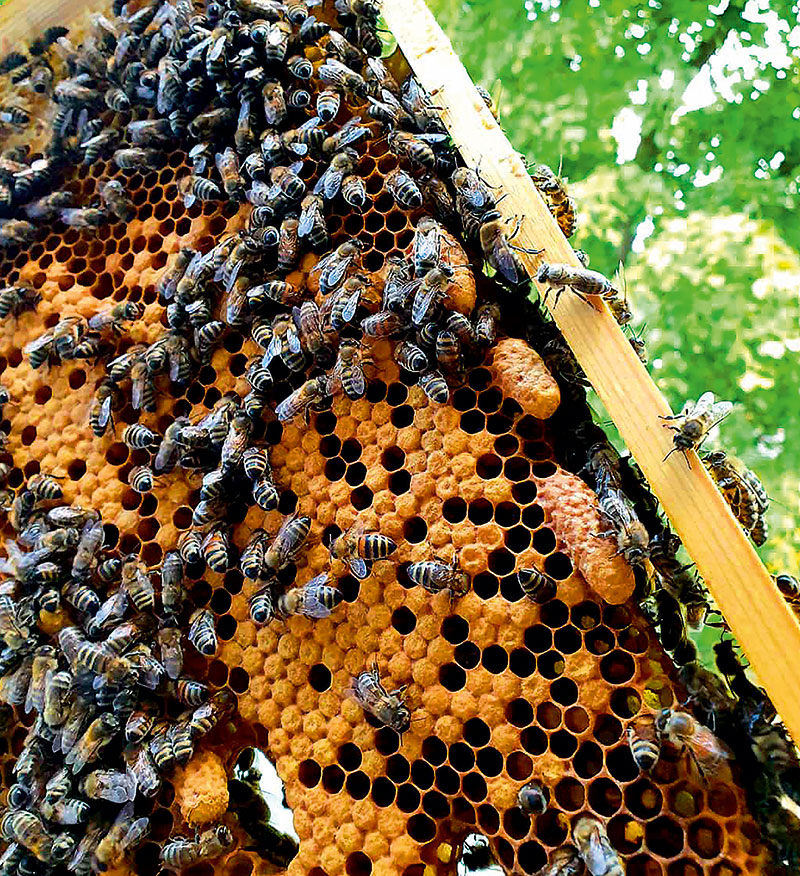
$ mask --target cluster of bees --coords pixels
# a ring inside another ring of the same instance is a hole
[[[137,797],[153,798],[175,765],[191,759],[196,743],[235,709],[235,696],[225,688],[212,694],[206,685],[184,675],[184,599],[181,576],[164,567],[160,589],[136,555],[120,556],[104,547],[105,527],[96,511],[63,503],[59,481],[40,473],[28,479],[13,500],[7,514],[17,539],[7,541],[0,598],[0,700],[6,704],[2,716],[7,729],[13,720],[12,706],[33,719],[13,769],[6,810],[0,819],[0,835],[9,845],[0,859],[1,873],[48,873],[60,866],[75,874],[97,873],[120,862],[122,855],[148,835],[148,819],[133,812]],[[186,641],[204,655],[217,650],[213,614],[200,608],[191,616]],[[201,857],[192,841],[174,837],[161,848],[164,866],[178,869]],[[199,841],[204,857],[218,848],[203,836]],[[166,718],[172,702],[181,713],[177,720]]]

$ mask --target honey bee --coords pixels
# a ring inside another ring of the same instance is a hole
[[[127,131],[132,145],[139,146],[158,146],[167,145],[172,141],[174,136],[168,120],[164,118],[151,119],[153,120],[132,121],[127,124]]]
[[[25,713],[33,711],[39,713],[43,710],[47,675],[55,672],[58,667],[55,648],[46,645],[38,648],[34,655],[31,670],[31,677],[24,705]]]
[[[333,86],[347,93],[351,92],[359,97],[366,98],[367,90],[367,85],[363,77],[338,59],[334,57],[328,57],[317,70],[318,78],[326,85]]]
[[[540,815],[546,811],[550,797],[550,793],[548,789],[539,782],[534,780],[521,787],[518,793],[517,800],[519,808],[524,812],[531,815]]]
[[[375,560],[388,558],[398,547],[393,539],[378,533],[366,532],[364,523],[357,520],[347,531],[333,540],[329,548],[332,557],[347,563],[352,574],[359,579],[365,579],[369,574],[370,568],[369,564]]]
[[[163,153],[158,150],[150,148],[136,146],[117,149],[113,155],[113,159],[118,168],[125,170],[149,170],[159,167],[163,164]]]
[[[457,555],[449,563],[441,558],[413,563],[407,569],[408,576],[414,583],[421,586],[428,592],[436,593],[446,590],[450,593],[451,601],[457,597],[465,595],[471,588],[471,579],[468,573],[461,569]]]
[[[575,233],[577,224],[575,206],[574,202],[567,192],[563,181],[546,165],[540,164],[535,167],[531,176],[536,187],[542,195],[550,211],[556,220],[562,232],[567,239]]]
[[[147,412],[156,412],[155,384],[153,378],[149,371],[144,358],[134,361],[130,370],[130,375],[132,383],[131,392],[131,404],[134,410],[143,410]]]
[[[517,571],[517,578],[523,592],[534,602],[541,604],[553,598],[557,592],[557,583],[549,576],[535,568],[524,568]]]
[[[150,449],[159,442],[159,437],[149,428],[139,423],[135,423],[127,426],[123,431],[122,436],[123,442],[131,449]]]
[[[222,689],[212,693],[207,702],[195,708],[188,720],[187,726],[192,738],[197,738],[210,732],[216,724],[232,712],[236,706],[236,698],[228,689]]]
[[[622,491],[614,489],[603,489],[598,496],[599,509],[603,515],[612,525],[612,531],[599,533],[597,537],[614,537],[617,542],[617,554],[621,554],[630,565],[641,564],[649,555],[649,535],[644,525],[637,516],[630,500]]]
[[[539,876],[581,876],[584,872],[584,863],[574,846],[566,845],[555,849],[552,854],[549,865],[542,870]]]
[[[409,341],[403,341],[396,345],[394,353],[395,361],[403,368],[411,373],[419,374],[429,369],[430,364],[425,353],[421,348]]]
[[[211,656],[216,653],[218,646],[218,641],[215,628],[214,614],[209,609],[198,608],[192,614],[190,618],[190,627],[188,633],[188,639],[200,653],[206,656]]]
[[[768,500],[766,492],[758,479],[750,470],[728,458],[724,451],[715,451],[703,457],[703,461],[743,529],[750,534],[756,544],[760,546],[766,539],[766,524],[758,526],[768,508]],[[755,529],[757,537],[752,537]]]
[[[586,303],[591,304],[587,296],[597,296],[608,301],[619,298],[619,292],[605,276],[599,273],[583,267],[578,268],[570,265],[544,263],[539,266],[536,277],[537,282],[549,284],[545,296],[545,302],[551,289],[555,289],[555,306],[558,302],[563,291],[568,288]]]
[[[456,194],[456,207],[468,237],[477,238],[479,234],[481,224],[484,216],[496,209],[496,201],[490,187],[475,169],[469,168],[459,168],[452,174],[452,181]]]
[[[112,713],[105,712],[91,722],[76,744],[65,756],[65,764],[71,768],[73,775],[77,775],[87,764],[92,762],[99,757],[101,749],[111,742],[116,733],[121,729],[118,718]]]
[[[71,192],[61,191],[57,191],[46,195],[24,206],[25,214],[29,220],[42,221],[51,220],[59,215],[61,209],[74,205],[74,197]],[[2,303],[2,293],[0,293],[0,303]]]
[[[272,542],[265,551],[264,558],[264,567],[270,574],[275,574],[285,567],[297,553],[310,533],[311,521],[310,517],[294,514],[285,518]]]
[[[4,318],[11,314],[16,317],[28,310],[34,311],[41,300],[41,296],[37,291],[30,287],[17,285],[19,286],[8,286],[0,289],[0,318]]]
[[[36,229],[34,225],[24,220],[12,219],[5,219],[0,222],[0,248],[5,248],[13,246],[23,246],[32,242],[35,235]]]
[[[258,624],[264,624],[269,622],[274,615],[274,602],[272,590],[272,585],[268,583],[254,594],[249,601],[249,607],[250,615],[253,621]]]
[[[733,753],[713,732],[699,722],[687,712],[679,712],[669,708],[662,710],[656,721],[656,728],[668,741],[686,751],[690,759],[695,765],[704,782],[719,774],[726,762],[733,758]]]
[[[178,871],[203,861],[215,859],[226,853],[233,845],[234,841],[230,829],[223,825],[218,825],[203,832],[196,841],[182,838],[169,839],[160,850],[160,862],[165,869]]]
[[[71,572],[73,578],[80,580],[87,577],[92,563],[104,537],[104,530],[102,520],[97,519],[87,521],[83,526],[72,563]]]
[[[648,356],[642,330],[638,335],[632,330],[629,338],[629,342],[640,361],[645,365],[648,363]]]
[[[279,231],[278,256],[277,267],[279,271],[288,272],[294,270],[299,259],[300,251],[298,232],[298,218],[288,217],[282,221]]]
[[[337,385],[341,386],[346,396],[353,400],[361,399],[366,393],[366,381],[363,365],[370,360],[362,355],[363,343],[353,338],[343,338],[340,343],[338,355],[329,386],[329,391],[333,392]]]
[[[210,693],[209,688],[204,684],[195,680],[186,678],[178,678],[175,691],[177,697],[183,704],[194,706],[198,706],[207,701]]]
[[[140,843],[149,830],[149,819],[145,817],[134,818],[134,805],[132,801],[125,804],[108,830],[102,837],[95,849],[92,866],[95,872],[102,871],[116,866],[121,860],[128,850]]]
[[[661,747],[660,734],[656,727],[656,716],[652,714],[645,714],[633,720],[627,729],[627,737],[630,750],[635,763],[643,771],[650,771],[659,760]]]
[[[128,475],[128,482],[130,486],[135,492],[142,493],[147,493],[152,491],[154,484],[153,472],[149,465],[140,465],[131,469]]]
[[[312,410],[320,410],[329,404],[330,395],[328,378],[324,375],[308,380],[276,406],[275,413],[279,420],[283,422],[293,419],[296,415],[303,413],[307,424]]]
[[[322,294],[326,295],[336,290],[344,279],[348,269],[364,248],[362,243],[355,238],[351,238],[341,244],[332,252],[325,256],[311,269],[311,273],[319,273],[319,287]]]
[[[428,143],[411,133],[395,128],[390,131],[387,138],[390,149],[399,156],[406,159],[413,168],[423,169],[433,173],[436,168],[436,155]]]
[[[733,408],[732,403],[727,401],[715,402],[714,393],[709,391],[701,395],[697,402],[687,401],[680,414],[659,417],[668,421],[676,421],[675,425],[664,424],[665,428],[669,428],[676,433],[673,437],[673,449],[665,456],[665,460],[677,450],[684,454],[688,467],[691,468],[688,451],[700,449],[710,430],[728,416]]]
[[[125,223],[132,221],[136,215],[136,207],[127,195],[121,181],[112,179],[102,182],[98,186],[98,192],[102,202],[109,212]]]
[[[479,238],[482,251],[487,262],[494,270],[513,286],[527,282],[528,278],[527,270],[518,257],[516,252],[523,252],[529,254],[539,254],[542,250],[520,247],[511,243],[519,228],[520,221],[509,236],[505,230],[505,223],[501,218],[498,211],[494,210],[483,214],[479,230]]]
[[[314,188],[314,194],[322,197],[327,200],[332,200],[340,193],[343,179],[353,173],[358,162],[358,153],[350,147],[346,147],[342,151],[335,154],[330,164],[320,176]]]
[[[800,603],[800,581],[792,575],[786,574],[781,574],[774,577],[775,584],[786,602],[793,606],[796,603]]]
[[[152,797],[156,795],[162,786],[162,780],[160,776],[154,759],[147,745],[132,744],[125,747],[123,754],[127,772],[135,778],[138,792],[147,797]],[[149,725],[142,738],[150,731]]]
[[[202,546],[204,557],[208,566],[212,571],[223,572],[228,568],[229,562],[229,538],[226,531],[218,528],[214,528],[209,531],[204,540]]]
[[[250,287],[247,291],[247,300],[253,310],[257,311],[261,309],[267,301],[274,302],[289,306],[295,305],[302,296],[302,292],[286,281],[278,280],[271,280],[261,284]]]
[[[385,187],[397,202],[400,207],[407,209],[412,209],[422,206],[423,196],[415,180],[406,172],[400,168],[396,168],[387,174],[384,180]]]
[[[178,545],[178,550],[181,558],[185,563],[190,565],[203,562],[202,545],[202,535],[196,530],[190,529],[181,536]]]
[[[241,176],[239,166],[239,160],[235,150],[229,146],[221,153],[216,153],[215,158],[216,166],[221,178],[225,192],[232,200],[243,202],[245,198],[244,192],[245,188],[244,181]]]
[[[47,832],[40,817],[32,812],[20,809],[6,812],[0,819],[0,836],[8,842],[15,842],[30,851],[40,862],[57,864],[65,861],[74,850],[75,840],[71,835],[65,833],[55,837]]]
[[[243,573],[246,577],[253,579],[261,578],[264,567],[264,555],[269,537],[265,530],[259,528],[254,530],[251,534],[245,547],[242,551],[240,559],[240,566]]]
[[[314,359],[317,364],[324,367],[330,364],[333,352],[325,331],[323,317],[317,304],[313,301],[305,301],[298,307],[293,308],[293,319],[300,337],[301,345]]]
[[[294,615],[317,619],[329,617],[333,610],[342,600],[341,591],[329,584],[330,578],[328,573],[322,573],[300,587],[296,587],[278,597],[275,606],[277,613],[284,618]]]
[[[84,776],[80,781],[79,786],[81,793],[91,798],[104,800],[120,805],[135,799],[137,788],[135,777],[131,774],[109,769],[98,769]]]
[[[363,210],[366,206],[368,198],[365,182],[362,178],[353,173],[344,177],[341,184],[341,194],[344,201],[356,210]]]
[[[419,377],[418,383],[428,397],[433,401],[439,404],[444,404],[448,402],[450,396],[450,392],[446,381],[442,374],[437,370],[431,370]]]
[[[61,725],[66,720],[68,708],[68,699],[74,680],[72,674],[65,670],[52,672],[45,677],[45,687],[41,713],[45,723],[49,726],[54,727]]]
[[[373,338],[387,338],[405,334],[409,326],[404,316],[388,310],[383,310],[362,319],[361,327],[365,336]]]
[[[183,650],[181,644],[182,635],[179,627],[167,622],[162,624],[158,632],[158,641],[160,650],[161,662],[165,669],[168,677],[173,680],[177,679],[182,669],[183,661]]]
[[[420,326],[429,321],[440,302],[446,298],[451,285],[454,271],[448,265],[442,264],[427,271],[415,293],[412,305],[411,316],[413,325]]]
[[[122,586],[128,594],[131,600],[139,611],[151,611],[155,603],[154,587],[147,572],[146,566],[140,561],[136,555],[131,555],[123,562],[122,571]]]
[[[327,247],[330,240],[324,215],[324,203],[320,195],[314,194],[309,194],[302,200],[298,228],[298,234],[300,238],[308,238],[309,244],[314,248],[321,249]]]
[[[572,837],[589,874],[593,876],[624,876],[624,869],[617,853],[609,841],[605,828],[599,820],[590,815],[583,815],[578,818],[573,827]]]
[[[242,411],[234,415],[230,422],[229,428],[221,448],[220,459],[220,467],[223,473],[230,472],[241,464],[243,456],[249,442],[253,426],[252,420]]]
[[[347,691],[363,709],[373,715],[380,723],[393,729],[401,736],[409,729],[411,721],[410,711],[402,700],[403,688],[389,692],[382,684],[376,663],[372,668],[366,670],[353,679],[351,688]]]

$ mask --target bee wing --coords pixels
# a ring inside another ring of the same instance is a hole
[[[438,228],[433,227],[430,231],[419,233],[421,232],[417,231],[414,242],[415,257],[419,260],[429,261],[438,259],[440,248],[440,237],[438,232]]]
[[[320,179],[314,190],[315,194],[322,194],[326,199],[330,200],[334,199],[341,189],[341,185],[344,175],[342,171],[329,167]]]
[[[24,353],[28,355],[33,352],[46,348],[53,342],[53,330],[49,329],[37,338],[27,344],[24,349]]]
[[[302,347],[300,339],[296,329],[292,326],[288,326],[286,333],[286,339],[288,347],[291,352],[298,353],[302,352]]]
[[[342,316],[345,322],[350,322],[355,316],[361,297],[361,289],[357,288],[350,296],[345,305],[342,312]]]
[[[326,285],[330,288],[336,287],[343,279],[352,260],[352,256],[348,256],[343,258],[338,258],[324,272],[324,277]]]
[[[275,412],[278,420],[284,422],[294,417],[297,412],[297,405],[298,395],[300,390],[296,390],[276,406]]]
[[[414,298],[412,306],[412,320],[413,324],[418,326],[424,323],[428,314],[436,294],[436,290],[434,286],[421,283],[417,289]]]
[[[521,281],[517,267],[517,261],[511,248],[504,234],[498,234],[492,246],[492,254],[494,262],[494,267],[508,280],[512,283],[516,284]]]
[[[728,401],[721,401],[712,405],[711,414],[714,422],[718,422],[725,418],[733,409],[733,403]]]
[[[226,303],[225,319],[229,326],[237,324],[241,321],[241,317],[247,303],[247,290],[244,284],[234,284],[228,292]]]
[[[351,572],[357,579],[362,580],[366,578],[369,574],[368,566],[366,561],[359,557],[351,557],[348,561]]]
[[[316,213],[315,207],[304,207],[300,215],[298,225],[298,234],[300,237],[304,237],[311,233],[315,225],[316,219],[315,213]]]

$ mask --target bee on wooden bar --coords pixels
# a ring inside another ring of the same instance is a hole
[[[381,682],[377,664],[366,670],[353,679],[352,685],[348,692],[364,710],[371,714],[384,725],[390,727],[402,736],[410,727],[411,719],[410,711],[402,700],[403,688],[389,692]]]
[[[568,238],[574,234],[577,226],[577,221],[574,201],[568,194],[563,180],[546,165],[540,164],[535,166],[531,175],[534,184],[542,195],[550,211],[558,223],[564,236]]]
[[[727,417],[733,409],[733,403],[726,401],[715,401],[714,393],[709,391],[701,395],[697,402],[687,401],[680,414],[659,417],[664,420],[675,422],[671,425],[664,423],[665,427],[677,433],[673,436],[673,449],[665,456],[665,460],[677,450],[683,453],[687,463],[687,467],[691,468],[688,451],[699,449],[708,436],[709,431]]]
[[[757,545],[763,544],[766,539],[766,525],[763,518],[768,508],[768,498],[763,486],[755,475],[748,469],[730,459],[724,451],[714,451],[703,457],[703,461],[732,510],[744,530],[749,533]]]

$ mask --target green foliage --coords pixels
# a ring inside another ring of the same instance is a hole
[[[800,523],[800,401],[797,376],[800,372],[800,224],[796,219],[800,173],[800,28],[797,5],[763,0],[722,0],[717,4],[692,0],[578,0],[564,5],[558,0],[429,0],[474,79],[496,95],[501,82],[501,120],[516,148],[530,160],[562,166],[580,210],[580,230],[572,244],[587,250],[596,269],[612,275],[620,261],[639,326],[646,321],[651,371],[675,410],[708,389],[737,404],[716,440],[760,475],[773,500],[769,519],[773,535],[761,553],[773,568],[797,572]],[[621,142],[619,131],[623,120],[633,125],[634,137]]]

